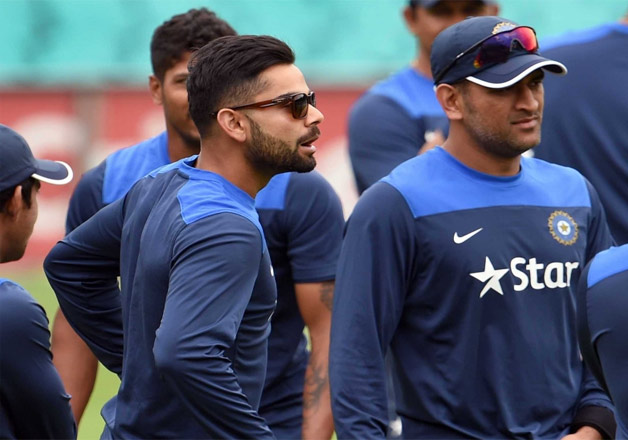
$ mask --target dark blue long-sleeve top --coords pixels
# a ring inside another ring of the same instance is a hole
[[[71,397],[66,393],[60,378],[52,362],[48,321],[44,310],[27,291],[17,284],[9,280],[0,278],[0,439],[76,439],[76,428],[69,401]]]
[[[435,95],[433,81],[417,72],[414,68],[409,66],[374,85],[358,99],[351,109],[348,125],[349,154],[358,192],[362,192],[388,174],[399,164],[415,156],[426,141],[425,136],[427,132],[439,130],[446,136],[448,132],[448,120]]]
[[[628,383],[625,378],[628,367],[628,320],[625,315],[628,308],[628,244],[601,252],[586,266],[578,286],[578,333],[584,359],[595,375],[607,388],[616,408],[617,424],[616,439],[628,439]]]
[[[599,200],[593,188],[575,171],[538,160],[522,158],[520,173],[511,177],[493,177],[466,167],[440,147],[398,166],[392,173],[363,194],[349,219],[339,261],[333,312],[330,357],[330,379],[336,432],[339,438],[385,438],[387,422],[385,354],[392,354],[397,411],[402,419],[404,438],[558,438],[567,433],[577,411],[586,406],[613,407],[580,359],[575,329],[575,290],[582,267],[597,252],[613,244]]]
[[[257,194],[255,203],[265,235],[275,274],[278,295],[277,308],[272,320],[272,329],[269,340],[269,356],[266,382],[259,411],[271,426],[289,423],[295,425],[295,438],[299,438],[302,421],[304,381],[308,358],[307,342],[303,333],[304,322],[299,309],[295,292],[295,283],[309,283],[334,280],[344,224],[344,220],[340,200],[329,183],[319,174],[313,171],[309,173],[287,173],[274,176],[266,187]]]
[[[267,340],[276,299],[276,289],[264,236],[254,208],[254,199],[218,175],[193,167],[196,158],[192,157],[161,168],[142,179],[121,199],[105,207],[56,245],[45,260],[44,268],[67,319],[105,366],[121,376],[121,385],[117,396],[102,409],[107,428],[114,438],[269,438],[273,436],[257,412],[266,370]]]
[[[628,192],[625,187],[628,180],[628,124],[625,116],[628,112],[628,87],[624,86],[628,73],[628,24],[624,22],[614,22],[545,39],[540,44],[545,57],[562,62],[570,70],[567,76],[547,75],[544,80],[545,98],[541,143],[534,151],[536,157],[555,163],[577,169],[591,182],[598,192],[607,214],[609,227],[618,244],[628,243]],[[616,83],[616,87],[608,86]]]
[[[300,431],[302,412],[304,377],[308,358],[307,343],[303,334],[304,323],[297,303],[294,288],[295,283],[319,282],[334,279],[344,222],[340,200],[328,182],[317,172],[304,173],[286,173],[275,176],[256,196],[255,206],[263,229],[274,270],[278,297],[277,308],[272,318],[269,340],[267,374],[259,411],[270,426],[290,424],[295,426],[295,431]],[[83,175],[71,197],[66,222],[66,229],[69,233],[105,206],[123,197],[136,181],[155,169],[168,164],[167,137],[165,132],[130,147],[114,152],[100,164]]]

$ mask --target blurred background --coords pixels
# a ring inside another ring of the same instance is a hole
[[[351,105],[366,88],[407,64],[415,55],[415,41],[406,29],[401,14],[405,0],[0,0],[0,123],[11,126],[25,137],[38,156],[66,161],[72,165],[78,178],[83,171],[95,165],[113,150],[133,144],[164,130],[162,110],[151,102],[147,86],[150,72],[149,44],[154,28],[172,16],[194,7],[206,6],[227,21],[241,34],[269,34],[285,40],[297,53],[297,64],[305,74],[309,86],[317,92],[319,107],[327,117],[321,128],[322,136],[317,145],[318,170],[331,182],[341,197],[346,215],[350,213],[357,197],[349,165],[346,144],[346,118]],[[628,9],[628,0],[500,0],[501,16],[535,27],[541,40],[554,35],[620,19]],[[41,264],[44,256],[54,243],[63,236],[65,213],[73,185],[59,187],[43,185],[40,195],[40,214],[27,254],[21,262],[0,265],[0,276],[14,279],[30,290],[45,307],[51,319],[58,305],[41,273]],[[98,412],[104,400],[116,392],[116,377],[102,375],[81,427],[79,439],[98,438],[103,427]]]

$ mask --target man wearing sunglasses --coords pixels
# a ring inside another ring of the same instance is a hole
[[[543,107],[543,77],[545,73],[566,74],[564,65],[540,56],[534,30],[498,17],[474,17],[453,25],[437,36],[432,47],[431,63],[437,97],[450,122],[449,138],[443,145],[404,163],[362,196],[349,219],[340,257],[333,313],[330,364],[333,411],[339,438],[384,438],[386,422],[384,358],[388,352],[393,360],[397,411],[402,418],[404,438],[611,438],[615,433],[612,404],[581,361],[575,331],[575,290],[582,267],[598,252],[613,244],[601,204],[593,187],[575,170],[520,156],[539,142]]]
[[[344,220],[339,199],[329,183],[318,172],[279,174],[256,198],[256,206],[268,245],[278,287],[277,309],[272,318],[272,330],[269,341],[269,361],[264,390],[259,411],[278,438],[330,438],[333,430],[327,371],[330,321],[336,263],[341,243]],[[234,35],[235,31],[223,20],[207,9],[202,8],[177,15],[166,21],[155,30],[151,46],[154,73],[149,82],[154,101],[163,106],[166,131],[153,138],[111,154],[101,164],[85,173],[73,194],[67,216],[66,227],[68,234],[105,206],[124,196],[136,181],[156,168],[197,153],[200,147],[199,133],[189,115],[186,82],[188,75],[187,62],[195,49],[220,36]],[[79,421],[95,382],[97,360],[86,345],[71,328],[60,311],[53,327],[53,348],[56,363],[70,392],[75,416]],[[293,93],[254,103],[247,103],[231,108],[245,113],[266,112],[292,115],[295,120],[305,120],[309,109],[316,106],[315,92]],[[309,353],[303,332],[304,324],[308,327],[311,343]]]
[[[200,141],[198,131],[189,115],[185,82],[188,75],[187,64],[192,52],[213,39],[227,35],[235,35],[235,30],[213,12],[202,8],[175,15],[156,28],[152,37],[150,51],[153,72],[148,82],[153,102],[163,108],[165,131],[130,147],[116,151],[95,167],[85,172],[78,183],[70,200],[66,221],[66,233],[71,232],[105,206],[122,197],[136,181],[154,169],[169,163],[198,153]],[[71,402],[75,420],[79,423],[89,400],[95,383],[98,364],[96,357],[73,330],[59,308],[54,321],[52,332],[52,343],[53,359],[68,392],[72,397]]]
[[[122,198],[106,206],[55,246],[43,265],[66,317],[103,364],[121,376],[120,391],[101,411],[106,421],[104,438],[274,438],[258,411],[267,365],[267,340],[276,301],[276,286],[265,237],[255,209],[255,196],[275,174],[291,171],[309,172],[316,164],[313,156],[323,116],[312,104],[312,95],[301,72],[294,64],[294,54],[286,44],[269,36],[224,36],[207,44],[192,55],[187,83],[190,114],[200,134],[200,154],[157,169],[138,181]],[[308,105],[304,111],[299,103],[304,94]]]
[[[373,86],[354,105],[350,114],[348,128],[349,152],[357,188],[361,193],[404,161],[442,142],[447,132],[447,119],[434,95],[430,62],[431,46],[437,34],[447,27],[470,16],[497,15],[498,7],[494,1],[468,0],[410,0],[404,9],[403,14],[406,25],[417,41],[417,55],[410,65]]]

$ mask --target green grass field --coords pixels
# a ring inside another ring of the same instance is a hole
[[[99,439],[103,429],[104,423],[100,414],[100,410],[106,401],[116,393],[119,385],[119,381],[116,375],[108,371],[101,365],[99,369],[95,388],[85,412],[79,427],[78,440],[86,440]],[[30,292],[45,309],[49,320],[51,322],[58,308],[58,304],[55,296],[40,268],[11,274],[7,277],[21,285]]]

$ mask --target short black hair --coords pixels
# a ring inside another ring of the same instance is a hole
[[[295,57],[291,48],[282,41],[270,36],[243,35],[222,37],[210,42],[195,53],[189,63],[190,74],[187,81],[189,108],[190,114],[201,135],[205,134],[215,118],[212,114],[224,107],[242,105],[264,87],[259,78],[260,73],[273,66],[281,64],[294,64]]]
[[[150,48],[153,73],[160,81],[164,78],[165,72],[182,59],[186,53],[195,51],[214,39],[228,35],[237,35],[236,31],[225,21],[220,18],[213,12],[205,8],[191,9],[186,13],[175,15],[155,29],[152,38]]]
[[[5,189],[0,192],[0,213],[6,213],[7,204],[9,200],[13,197],[16,187],[21,185],[22,189],[21,194],[24,202],[29,209],[31,207],[32,199],[32,193],[33,189],[38,190],[41,184],[40,181],[32,177],[30,177],[17,185]]]

